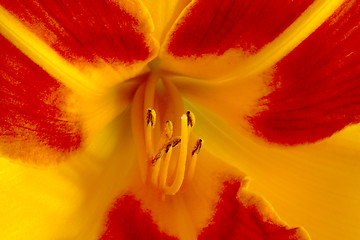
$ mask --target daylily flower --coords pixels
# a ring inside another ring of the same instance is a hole
[[[1,46],[0,111],[0,239],[273,239],[359,239],[360,235],[360,149],[358,145],[360,137],[360,3],[356,0],[276,0],[175,0],[103,0],[58,1],[52,0],[1,0],[0,15]],[[274,207],[259,195],[265,197]]]

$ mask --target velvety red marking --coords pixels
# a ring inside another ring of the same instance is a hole
[[[275,90],[261,100],[266,109],[250,119],[257,133],[270,141],[285,144],[296,144],[315,141],[327,137],[340,130],[349,124],[360,122],[360,14],[360,5],[357,0],[345,2],[329,20],[325,23],[286,57],[276,65],[272,86]]]
[[[297,240],[297,229],[287,229],[286,227],[277,225],[270,221],[265,222],[262,217],[254,206],[246,207],[240,204],[240,203],[237,199],[237,193],[240,187],[240,183],[238,181],[224,182],[224,189],[220,196],[220,199],[216,207],[216,212],[211,222],[202,232],[198,237],[199,240],[279,240]]]
[[[176,240],[177,238],[169,236],[164,233],[159,231],[158,226],[154,222],[151,216],[150,212],[144,211],[141,207],[141,203],[132,196],[126,195],[117,200],[108,215],[108,219],[106,225],[106,231],[99,240],[135,240],[133,239],[142,240]]]
[[[37,141],[38,144],[45,145],[62,152],[76,149],[80,146],[81,140],[81,136],[79,123],[69,120],[69,116],[59,108],[63,104],[60,89],[61,85],[54,79],[17,49],[7,40],[0,35],[1,54],[0,63],[0,143],[21,144],[24,152],[26,149],[26,143],[32,141]]]
[[[299,1],[285,0],[267,1],[261,0],[197,0],[195,4],[190,8],[185,16],[178,25],[176,31],[172,34],[168,50],[176,56],[200,56],[204,54],[215,54],[220,55],[232,48],[239,48],[247,52],[255,53],[266,44],[270,42],[274,39],[292,23],[314,0],[307,0]]]
[[[137,60],[145,60],[149,55],[149,50],[145,42],[144,35],[138,31],[139,26],[138,21],[125,10],[120,7],[118,2],[109,0],[104,1],[88,0],[67,1],[57,0],[40,0],[36,1],[26,0],[1,0],[1,5],[18,17],[41,38],[49,44],[55,50],[68,60],[73,61],[83,58],[88,61],[92,62],[96,62],[97,58],[101,58],[108,62],[112,62],[119,61],[127,63],[131,63]]]

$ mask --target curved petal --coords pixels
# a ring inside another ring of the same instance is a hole
[[[251,117],[250,120],[257,134],[272,142],[284,144],[295,144],[307,142],[313,142],[331,135],[348,125],[360,122],[360,48],[359,44],[360,36],[360,5],[358,1],[348,1],[335,12],[330,19],[326,22],[292,52],[273,67],[274,71],[271,82],[269,84],[272,89],[271,93],[261,99],[259,104],[262,109]]]
[[[43,70],[6,39],[0,36],[2,56],[0,70],[1,76],[0,81],[1,85],[0,90],[0,152],[4,156],[29,162],[45,164],[58,162],[67,159],[70,153],[74,154],[78,150],[83,149],[103,127],[115,118],[127,107],[138,84],[136,81],[127,81],[106,91],[100,91],[96,94],[89,94],[89,92],[73,91]]]
[[[5,158],[0,158],[0,226],[0,238],[5,240],[22,239],[36,239],[40,240],[59,239],[96,239],[103,226],[104,218],[104,213],[111,202],[123,189],[127,189],[127,175],[132,166],[135,153],[131,143],[131,131],[129,131],[129,111],[122,116],[113,121],[110,125],[99,134],[94,142],[83,152],[69,161],[56,165],[43,167],[39,166],[35,168],[25,164],[15,163]]]
[[[262,226],[249,229],[242,237],[258,236],[261,240],[266,236],[274,234],[274,239],[282,235],[284,239],[308,239],[306,234],[299,231],[297,236],[294,230],[287,232],[284,223],[280,221],[271,207],[266,207],[262,201],[245,190],[248,181],[241,172],[234,168],[228,166],[204,151],[199,156],[199,163],[192,183],[182,192],[174,196],[160,196],[155,190],[141,182],[139,176],[134,177],[135,185],[130,188],[130,192],[118,199],[109,213],[106,229],[101,239],[132,239],[136,238],[165,239],[241,239],[237,234],[250,225],[254,226],[259,224]],[[223,224],[229,224],[229,238],[221,238],[226,230]],[[229,210],[239,210],[240,218],[230,216]],[[225,216],[224,222],[219,221],[219,216]],[[214,238],[207,238],[208,234],[212,234]]]
[[[359,107],[360,99],[359,77],[360,69],[360,54],[359,47],[360,31],[358,27],[360,20],[360,7],[356,1],[347,1],[320,27],[287,56],[275,65],[260,74],[239,76],[238,80],[210,84],[189,78],[171,77],[184,95],[193,101],[205,106],[221,116],[236,129],[240,131],[245,128],[272,142],[291,145],[308,142],[314,142],[329,136],[349,124],[358,123],[360,118],[360,111]]]
[[[214,214],[211,224],[205,228],[203,230],[198,239],[220,239],[224,240],[229,239],[233,240],[250,239],[255,240],[272,239],[276,240],[295,239],[309,240],[310,238],[306,232],[300,228],[290,229],[286,226],[284,224],[275,213],[273,209],[264,199],[249,192],[245,188],[240,188],[240,183],[235,181],[224,182],[224,188],[220,196],[221,200],[217,203],[215,216]]]
[[[325,1],[321,0],[297,1],[284,0],[280,1],[238,1],[228,0],[222,1],[218,0],[210,1],[197,0],[192,2],[183,12],[169,34],[160,54],[160,58],[164,60],[163,68],[180,74],[220,81],[226,76],[250,74],[256,69],[261,71],[271,66],[294,48],[332,14],[342,1]]]
[[[137,0],[118,1],[114,0],[107,0],[103,1],[77,1],[73,2],[61,1],[1,1],[1,33],[12,42],[34,61],[54,76],[60,75],[59,79],[63,79],[65,74],[72,74],[72,79],[67,79],[71,85],[80,84],[85,86],[106,87],[132,77],[141,71],[146,64],[153,58],[157,51],[157,43],[152,37],[150,33],[153,29],[151,17],[141,2]],[[103,75],[107,76],[105,81]]]
[[[252,137],[245,131],[240,134],[219,118],[207,111],[192,104],[187,103],[187,107],[197,115],[197,128],[193,131],[198,135],[202,135],[209,151],[231,165],[236,166],[253,179],[249,189],[264,196],[274,207],[282,218],[291,226],[303,226],[313,239],[344,239],[355,240],[359,238],[360,234],[357,224],[360,220],[360,209],[358,203],[360,199],[360,180],[359,176],[360,168],[360,152],[359,148],[360,130],[360,125],[351,126],[327,139],[317,143],[288,147],[261,142],[258,138]]]
[[[0,61],[0,152],[12,158],[19,158],[25,161],[33,161],[47,163],[61,159],[67,156],[67,153],[74,151],[80,147],[83,141],[84,135],[81,120],[76,111],[76,105],[71,101],[76,101],[73,93],[63,85],[50,76],[17,49],[8,41],[0,35],[0,40],[2,57]]]

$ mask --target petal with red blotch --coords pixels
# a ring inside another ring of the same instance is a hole
[[[71,110],[68,99],[71,94],[66,88],[35,64],[6,39],[0,36],[0,40],[2,57],[0,63],[0,151],[12,158],[20,158],[25,161],[50,162],[61,157],[62,154],[74,151],[79,148],[83,140],[83,136],[78,116],[67,110]]]
[[[177,238],[170,236],[163,232],[160,232],[157,225],[154,222],[150,213],[151,212],[144,211],[141,207],[141,202],[137,200],[131,195],[125,195],[116,201],[112,209],[108,215],[108,219],[105,233],[101,236],[100,240],[121,240],[144,239],[172,240],[176,240]]]
[[[244,239],[259,240],[267,239],[280,240],[310,239],[308,235],[300,228],[290,229],[282,223],[280,219],[274,213],[272,208],[261,198],[250,193],[243,189],[240,189],[240,183],[236,181],[228,181],[224,183],[224,188],[220,196],[220,200],[217,204],[215,213],[210,224],[202,231],[198,238],[200,240],[222,239],[223,240],[240,240]]]
[[[127,191],[127,177],[135,161],[135,150],[131,140],[130,115],[128,111],[120,115],[104,128],[92,142],[76,154],[71,154],[70,160],[50,166],[31,166],[14,161],[0,155],[0,213],[0,239],[30,239],[44,240],[55,239],[96,239],[103,226],[104,219],[104,213],[120,191]],[[44,154],[44,151],[39,151],[39,154]]]
[[[129,187],[130,191],[118,199],[108,214],[105,229],[101,239],[174,239],[170,236],[180,239],[197,239],[200,235],[200,239],[208,239],[208,233],[216,239],[223,239],[224,234],[229,228],[241,231],[245,228],[250,227],[246,231],[244,237],[271,235],[275,239],[280,236],[284,239],[306,239],[306,233],[295,230],[289,230],[278,217],[274,210],[257,197],[255,197],[245,189],[248,181],[240,171],[214,157],[203,149],[198,160],[198,164],[193,180],[188,187],[183,189],[174,196],[161,196],[157,190],[143,183],[134,175],[134,185]],[[239,215],[233,216],[233,210],[237,210]],[[231,235],[229,239],[237,239],[237,235]],[[228,234],[234,233],[229,230]]]
[[[360,175],[360,150],[359,146],[360,132],[360,124],[349,126],[330,137],[312,144],[302,144],[294,146],[287,146],[260,141],[258,137],[248,134],[245,130],[241,132],[233,130],[235,125],[230,125],[218,116],[193,104],[187,104],[185,109],[190,109],[196,117],[197,126],[193,132],[204,139],[208,150],[212,154],[217,156],[229,165],[236,166],[253,179],[252,184],[248,187],[252,192],[259,193],[274,206],[280,217],[291,226],[303,226],[313,239],[331,239],[334,235],[341,239],[358,240],[360,235],[360,230],[357,226],[360,221]]]
[[[4,19],[12,25],[15,20],[20,22],[25,28],[50,47],[50,52],[46,50],[47,54],[42,53],[36,40],[27,41],[28,47],[34,51],[43,55],[44,65],[47,57],[53,59],[52,55],[55,54],[84,70],[89,76],[88,81],[94,80],[102,82],[120,81],[134,75],[142,69],[145,64],[153,58],[157,42],[150,36],[153,26],[150,15],[140,1],[134,0],[118,1],[114,0],[96,1],[42,1],[25,1],[0,1],[6,12],[16,19]],[[23,30],[9,26],[7,39],[14,38],[19,42],[25,42]],[[104,81],[104,75],[109,76]]]
[[[263,109],[249,119],[257,134],[272,142],[283,144],[296,144],[308,142],[314,142],[327,137],[349,125],[360,122],[360,27],[360,2],[353,0],[349,0],[342,5],[327,21],[286,57],[274,66],[274,71],[270,85],[272,92],[261,99],[260,104]]]
[[[250,55],[254,55],[267,44],[271,42],[276,38],[296,20],[315,0],[298,1],[284,0],[279,1],[249,0],[240,1],[232,0],[196,0],[191,3],[182,13],[170,32],[164,48],[160,57],[165,59],[164,67],[183,74],[200,77],[213,77],[225,72],[223,68],[218,72],[219,64],[227,70],[235,67],[234,60],[238,65],[240,61],[245,59]],[[220,57],[225,54],[225,59]],[[201,67],[201,72],[199,72],[199,67]],[[194,64],[198,66],[193,68]]]

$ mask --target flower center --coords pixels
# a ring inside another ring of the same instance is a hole
[[[196,165],[198,155],[202,145],[202,140],[193,141],[192,130],[195,124],[195,117],[193,113],[189,111],[185,112],[183,108],[181,98],[175,86],[171,83],[161,78],[160,74],[155,71],[150,74],[146,80],[139,87],[134,97],[132,111],[132,128],[143,182],[157,190],[162,196],[169,195],[174,195],[188,186],[194,176]]]
[[[155,154],[153,153],[154,145],[152,140],[153,130],[155,124],[156,114],[153,109],[148,109],[146,116],[147,127],[146,134],[146,147],[149,156],[149,160],[151,160],[151,184],[165,194],[170,195],[175,195],[180,189],[190,182],[194,174],[197,159],[202,143],[200,138],[196,143],[193,151],[189,155],[189,140],[191,132],[195,122],[195,116],[189,111],[181,116],[181,135],[179,136],[173,137],[173,125],[170,120],[166,121],[164,129],[159,142],[158,142]],[[176,165],[173,178],[171,184],[167,181],[169,177],[169,165],[171,160],[176,160]],[[173,148],[177,147],[179,145],[179,154],[173,158]],[[188,166],[186,174],[185,175],[186,166]],[[190,160],[189,164],[186,163]]]

